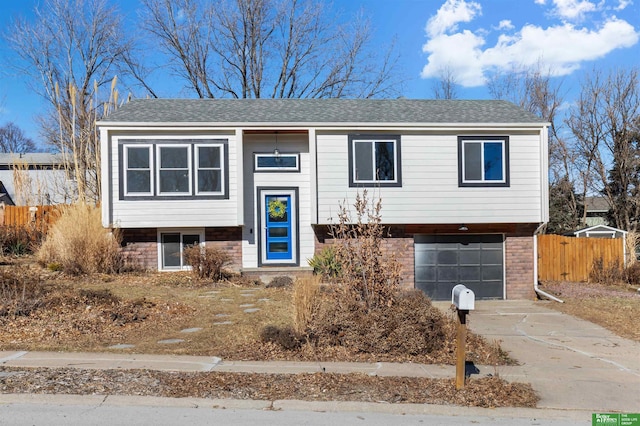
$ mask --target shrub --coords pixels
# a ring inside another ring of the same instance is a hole
[[[270,343],[274,343],[279,345],[285,349],[290,350],[299,349],[305,341],[305,337],[298,333],[290,326],[280,327],[273,325],[267,325],[261,330],[260,337],[263,342]]]
[[[287,276],[276,276],[265,286],[268,288],[276,288],[291,287],[293,284],[293,280],[291,277]]]
[[[195,245],[184,249],[184,257],[187,264],[191,266],[191,270],[195,277],[201,279],[211,279],[217,281],[223,279],[223,268],[231,262],[231,258],[227,252],[215,247],[208,247],[202,248],[201,246]]]
[[[386,253],[382,251],[383,239],[390,233],[382,223],[381,210],[382,205],[380,199],[374,202],[369,200],[366,189],[362,194],[358,193],[354,204],[355,220],[353,220],[351,212],[343,203],[340,207],[338,213],[339,223],[330,227],[330,234],[335,240],[335,257],[340,266],[340,273],[341,288],[344,294],[340,298],[351,298],[357,301],[363,302],[367,310],[374,309],[394,303],[395,296],[398,291],[401,278],[400,272],[401,268],[394,253]]]
[[[625,270],[625,280],[628,284],[635,285],[640,284],[640,262],[635,262],[628,266]]]
[[[20,255],[31,254],[39,246],[43,239],[44,234],[41,230],[34,227],[24,226],[0,226],[0,241],[1,253],[4,255]]]
[[[320,277],[316,275],[315,276],[298,278],[295,282],[293,288],[294,327],[298,333],[304,333],[310,328],[314,313],[318,310],[320,285]]]
[[[308,260],[309,265],[313,268],[315,274],[319,275],[326,281],[331,282],[335,282],[340,275],[341,270],[341,266],[336,256],[336,248],[331,245],[324,247],[321,251],[315,254],[312,258]]]
[[[601,257],[593,261],[592,269],[591,269],[589,277],[590,281],[605,285],[611,285],[618,284],[625,281],[625,271],[619,262],[614,260],[606,264]]]
[[[75,275],[87,273],[110,273],[119,272],[122,268],[124,263],[120,247],[121,236],[118,230],[111,231],[102,227],[100,209],[94,206],[78,203],[63,208],[60,217],[50,229],[44,242],[36,254],[39,263],[44,266],[54,264],[59,264],[65,273]]]
[[[44,303],[45,289],[39,281],[32,279],[23,269],[18,269],[12,272],[10,271],[0,271],[0,317],[6,317],[29,316],[31,312],[39,307]]]
[[[310,337],[317,346],[343,346],[359,352],[377,354],[404,354],[417,355],[428,354],[441,348],[446,335],[444,315],[436,308],[432,306],[430,301],[420,290],[412,290],[398,293],[394,304],[381,306],[374,310],[368,310],[363,303],[352,301],[348,303],[334,303],[332,298],[321,305],[310,326]]]

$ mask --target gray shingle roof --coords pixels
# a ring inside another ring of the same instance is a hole
[[[451,123],[544,124],[545,120],[509,102],[497,100],[433,100],[399,99],[376,100],[368,99],[137,99],[124,105],[100,122],[103,126],[112,123],[246,123],[289,123],[294,124],[327,123],[369,123],[373,124],[386,123],[438,124]]]

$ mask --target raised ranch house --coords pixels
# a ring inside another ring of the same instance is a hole
[[[99,123],[102,155],[102,218],[104,226],[123,230],[125,254],[149,269],[176,270],[186,268],[181,253],[185,246],[196,243],[219,246],[232,254],[235,268],[245,274],[282,274],[308,269],[308,259],[330,241],[326,226],[336,222],[340,203],[352,205],[358,193],[367,187],[370,196],[382,198],[382,220],[392,230],[384,248],[396,251],[403,265],[403,284],[420,288],[434,299],[449,299],[453,285],[462,283],[473,289],[478,298],[532,298],[536,274],[534,232],[548,219],[547,146],[547,122],[505,101],[441,100],[251,99],[226,100],[206,99],[151,99],[131,101]]]

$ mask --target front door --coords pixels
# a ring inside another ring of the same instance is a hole
[[[275,190],[271,189],[260,189],[259,194],[260,217],[261,227],[260,242],[261,264],[289,264],[293,265],[297,264],[297,224],[296,191],[292,189]]]

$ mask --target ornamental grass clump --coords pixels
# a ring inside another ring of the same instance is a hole
[[[81,203],[77,203],[62,208],[61,216],[50,229],[44,242],[36,254],[39,263],[44,266],[55,265],[59,267],[66,273],[73,275],[96,273],[113,273],[121,271],[124,265],[122,254],[120,248],[121,237],[117,229],[110,230],[103,227],[101,221],[101,212],[98,207]]]

